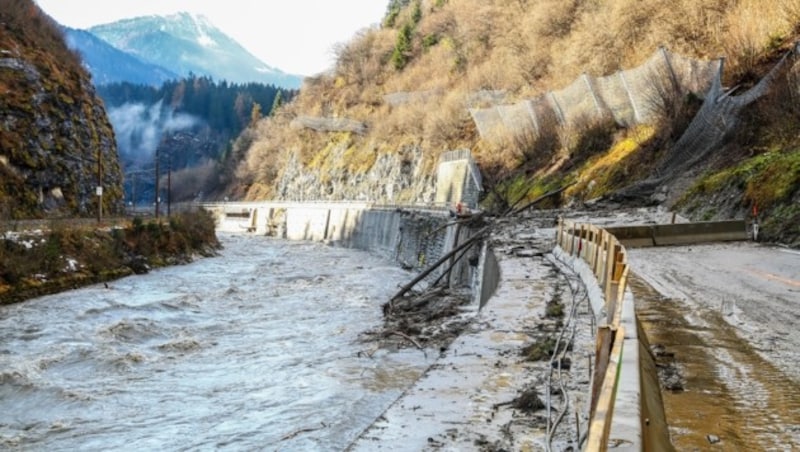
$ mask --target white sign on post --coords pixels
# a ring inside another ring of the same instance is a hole
[[[103,188],[102,186],[98,186],[97,188],[96,186],[96,195],[98,196],[102,196],[103,194]]]

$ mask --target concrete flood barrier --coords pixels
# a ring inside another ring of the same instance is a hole
[[[468,239],[476,231],[453,222],[449,211],[441,206],[383,206],[360,202],[255,202],[206,204],[202,206],[215,215],[218,231],[239,233],[246,232],[293,240],[316,241],[373,252],[410,270],[420,271]],[[485,246],[473,246],[466,256],[455,265],[450,273],[450,285],[458,287],[470,287],[475,302],[482,307],[495,291],[499,280],[499,269],[492,250]],[[446,266],[443,266],[425,279],[434,280],[441,275]]]
[[[747,226],[745,220],[730,220],[724,221],[650,225],[634,226],[615,226],[605,227],[606,231],[612,234],[626,247],[642,247],[684,245],[721,241],[734,241],[749,240]]]

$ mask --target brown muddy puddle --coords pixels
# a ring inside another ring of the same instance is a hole
[[[666,389],[662,379],[662,395],[672,443],[678,451],[705,450],[792,450],[800,445],[800,386],[797,376],[788,376],[759,354],[752,344],[738,336],[735,328],[726,322],[719,311],[706,309],[691,313],[700,321],[691,323],[686,319],[687,309],[681,301],[664,298],[640,278],[634,276],[629,283],[635,296],[637,316],[655,354],[657,364],[666,375],[672,374],[666,383],[672,390]]]

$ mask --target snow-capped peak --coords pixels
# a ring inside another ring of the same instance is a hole
[[[216,41],[215,41],[208,35],[206,31],[209,26],[209,21],[205,16],[194,14],[190,14],[191,17],[194,23],[196,29],[197,35],[197,42],[201,45],[205,47],[209,47],[218,45]]]

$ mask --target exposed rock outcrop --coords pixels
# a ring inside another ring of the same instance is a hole
[[[103,188],[102,202],[105,211],[118,210],[122,200],[122,178],[113,131],[108,121],[105,110],[77,56],[67,49],[57,25],[30,0],[5,1],[0,14],[0,218],[42,217],[50,214],[87,215],[97,211],[96,187],[99,181]]]
[[[374,160],[367,171],[357,171],[346,163],[354,161],[348,154],[348,141],[331,146],[326,158],[304,167],[296,156],[292,156],[276,184],[278,198],[289,200],[363,200],[381,203],[410,202],[428,203],[434,201],[435,187],[431,170],[425,171],[425,163],[422,149],[415,146],[406,147],[402,152],[391,154],[377,153],[370,158]]]

